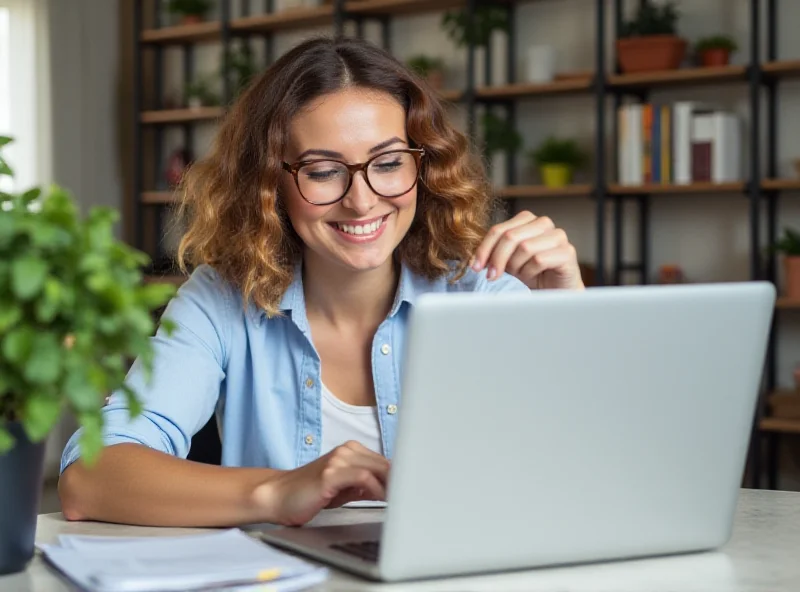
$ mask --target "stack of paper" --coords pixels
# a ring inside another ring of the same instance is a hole
[[[284,591],[302,590],[322,582],[328,576],[326,570],[274,549],[236,529],[187,536],[131,538],[61,535],[56,545],[39,545],[45,557],[59,570],[76,584],[87,591],[108,592],[161,592],[199,590],[238,590],[257,589],[269,582],[269,590]]]

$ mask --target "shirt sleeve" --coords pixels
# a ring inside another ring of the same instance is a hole
[[[163,317],[171,320],[178,326],[170,337],[161,327],[151,339],[155,352],[151,380],[146,382],[140,359],[135,361],[128,372],[126,383],[136,391],[143,404],[143,413],[131,421],[125,396],[121,391],[113,393],[103,411],[103,441],[106,446],[122,443],[138,443],[166,453],[184,458],[188,455],[191,439],[207,422],[214,412],[225,372],[233,311],[232,293],[227,284],[208,266],[199,266],[164,310]],[[61,472],[80,457],[79,442],[82,429],[78,429],[68,441],[61,459]]]

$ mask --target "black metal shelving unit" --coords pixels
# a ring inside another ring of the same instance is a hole
[[[448,97],[467,109],[468,135],[476,139],[476,113],[479,108],[501,108],[512,126],[516,126],[518,101],[573,95],[593,98],[595,124],[593,177],[589,185],[569,187],[562,191],[548,191],[536,186],[517,186],[517,163],[512,154],[507,159],[508,191],[500,191],[510,215],[519,209],[520,199],[563,195],[566,200],[581,196],[593,201],[596,233],[596,285],[623,284],[631,272],[639,284],[650,282],[650,204],[657,194],[691,193],[694,187],[623,187],[608,180],[617,174],[608,174],[609,164],[616,165],[619,134],[617,117],[607,120],[607,100],[612,100],[614,114],[626,98],[646,103],[652,90],[680,85],[741,84],[748,89],[751,122],[748,139],[751,146],[759,146],[762,111],[766,105],[766,153],[763,176],[759,149],[753,149],[748,164],[748,182],[698,188],[698,192],[741,192],[748,201],[750,237],[750,278],[778,282],[775,257],[763,258],[762,209],[766,208],[767,243],[775,243],[779,196],[783,190],[800,190],[800,182],[777,180],[777,89],[781,78],[800,74],[800,62],[778,61],[777,50],[778,0],[750,0],[750,52],[748,66],[659,73],[643,76],[622,74],[617,66],[607,73],[605,17],[612,11],[615,39],[624,21],[623,0],[584,0],[595,13],[595,48],[594,71],[588,80],[532,85],[516,81],[517,5],[531,0],[512,0],[492,5],[504,7],[508,14],[507,83],[500,88],[478,88],[475,83],[475,46],[466,46],[466,86]],[[256,11],[249,0],[239,0],[239,15],[231,14],[231,0],[218,0],[219,20],[198,25],[162,28],[160,19],[162,0],[136,0],[133,23],[137,46],[134,56],[134,195],[136,200],[133,219],[135,246],[153,252],[145,244],[145,209],[155,208],[160,215],[171,200],[168,193],[151,190],[161,171],[163,131],[168,125],[182,128],[185,147],[193,153],[195,125],[212,123],[225,109],[162,111],[164,46],[181,48],[185,84],[194,76],[194,46],[198,43],[219,43],[222,51],[224,72],[229,72],[227,60],[233,39],[249,44],[259,37],[263,41],[266,64],[275,60],[275,33],[326,24],[334,34],[343,35],[349,23],[361,38],[368,22],[380,23],[380,45],[391,48],[391,22],[395,16],[463,7],[470,19],[484,0],[362,0],[356,4],[347,0],[332,0],[331,4],[290,14],[273,12],[273,0],[259,2],[265,11]],[[762,422],[767,413],[767,398],[776,386],[776,319],[773,327],[765,370],[764,389],[753,431],[749,460],[750,486],[761,487],[765,442],[767,487],[777,488],[779,432],[800,432],[800,419],[794,429],[763,426]],[[196,438],[202,446],[192,445],[194,459],[219,462],[218,440],[213,420]],[[637,260],[624,260],[625,204],[633,204],[636,209]],[[143,53],[153,51],[153,100],[146,104],[143,83]],[[155,247],[155,273],[169,273],[170,261],[162,249]],[[761,62],[762,13],[766,12],[766,61]],[[223,77],[223,106],[229,103],[232,92],[227,75]],[[492,58],[487,47],[485,79],[492,80]],[[605,256],[608,245],[613,249],[611,269],[606,269]],[[154,16],[145,28],[144,8],[147,3]],[[145,159],[154,171],[153,179],[144,179]],[[613,215],[610,232],[605,221],[609,206]],[[607,157],[606,137],[611,137],[612,155]],[[160,238],[162,230],[158,222],[152,233]],[[800,307],[800,303],[787,303],[782,308]],[[150,137],[144,138],[147,128],[153,128]]]

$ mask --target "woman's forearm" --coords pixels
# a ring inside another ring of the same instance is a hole
[[[268,507],[255,501],[254,491],[280,472],[268,469],[250,468],[228,468],[185,460],[136,444],[119,444],[105,448],[98,462],[89,469],[79,460],[66,469],[59,480],[59,492],[64,516],[68,520],[90,520],[142,525],[208,527],[221,527],[274,521],[275,517]]]

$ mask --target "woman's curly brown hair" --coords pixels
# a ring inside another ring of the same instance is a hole
[[[433,90],[419,77],[384,50],[368,42],[355,39],[314,38],[295,46],[250,84],[224,117],[209,155],[191,166],[182,183],[183,198],[177,213],[188,223],[178,251],[178,262],[184,273],[188,265],[207,264],[241,291],[245,303],[250,301],[269,315],[277,314],[281,297],[292,281],[294,265],[303,245],[288,220],[278,189],[283,174],[282,157],[287,142],[290,122],[295,113],[315,98],[350,86],[381,91],[394,97],[406,108],[409,145],[425,148],[426,154],[422,164],[415,219],[394,255],[413,271],[431,279],[453,272],[454,280],[462,275],[487,229],[494,204],[481,161],[473,153],[467,138],[450,123],[445,109]]]

